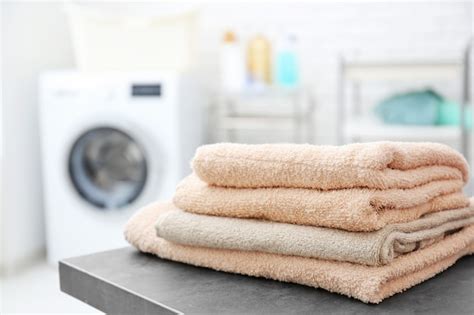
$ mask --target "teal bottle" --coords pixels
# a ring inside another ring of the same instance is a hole
[[[277,46],[276,59],[276,81],[277,85],[284,87],[294,87],[298,86],[299,82],[299,69],[297,52],[296,51],[297,39],[295,35],[290,34],[286,36],[279,42]]]

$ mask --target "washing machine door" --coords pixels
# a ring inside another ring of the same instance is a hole
[[[100,209],[124,208],[131,204],[141,195],[147,181],[148,167],[146,152],[142,146],[137,141],[124,131],[110,127],[98,127],[89,130],[80,135],[73,145],[69,157],[69,174],[73,185],[81,197],[89,203]]]

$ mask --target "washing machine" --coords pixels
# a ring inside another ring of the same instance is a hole
[[[202,96],[192,75],[178,72],[157,73],[133,72],[84,73],[73,71],[45,72],[40,78],[40,127],[42,170],[48,260],[53,263],[63,258],[120,247],[126,245],[123,235],[124,224],[137,209],[155,200],[171,198],[180,179],[190,172],[189,163],[197,146],[203,142],[203,107]]]

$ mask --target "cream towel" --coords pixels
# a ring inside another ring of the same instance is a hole
[[[398,257],[390,264],[379,267],[293,256],[289,256],[256,252],[215,249],[181,245],[172,243],[156,236],[154,225],[159,216],[167,210],[168,204],[153,204],[143,209],[134,215],[126,225],[125,236],[129,242],[143,252],[151,253],[163,258],[217,270],[273,279],[288,282],[292,282],[321,288],[356,298],[365,302],[378,303],[385,298],[409,288],[432,277],[455,263],[458,258],[474,252],[474,226],[467,227],[459,232],[446,237],[437,243],[418,251]]]
[[[372,143],[359,143],[342,146],[322,146],[295,144],[279,144],[251,145],[223,143],[203,146],[198,149],[192,163],[193,169],[202,180],[212,185],[231,187],[251,188],[272,187],[289,187],[327,189],[335,189],[361,187],[381,189],[400,188],[410,188],[436,180],[457,179],[468,181],[468,164],[462,155],[446,145],[434,143],[379,142]]]
[[[178,186],[174,198],[174,203],[180,208],[192,213],[211,215],[244,218],[265,219],[271,221],[336,228],[352,231],[370,231],[377,230],[390,223],[398,223],[412,221],[429,212],[467,207],[470,200],[461,193],[463,182],[459,180],[434,181],[411,189],[396,189],[384,190],[362,189],[350,189],[323,191],[312,189],[291,188],[237,189],[210,186],[200,180],[194,174],[183,180]]]
[[[420,219],[408,223],[389,225],[378,231],[369,233],[349,232],[341,230],[245,219],[227,218],[194,214],[180,210],[170,203],[168,207],[171,210],[159,216],[156,226],[157,236],[174,243],[185,245],[226,249],[253,251],[318,258],[328,260],[345,261],[369,265],[378,265],[390,263],[396,256],[410,252],[423,247],[441,239],[447,234],[474,223],[474,197],[469,208],[450,210],[430,214]]]

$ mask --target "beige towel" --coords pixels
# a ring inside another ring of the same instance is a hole
[[[437,213],[430,214],[420,219],[407,223],[389,225],[378,231],[369,233],[349,232],[337,229],[332,229],[245,219],[227,218],[194,214],[180,210],[170,203],[168,207],[170,211],[160,215],[155,225],[157,236],[172,242],[185,245],[226,249],[253,251],[318,258],[328,260],[345,261],[369,265],[378,265],[390,263],[396,256],[410,252],[423,247],[441,239],[447,234],[474,223],[474,197],[469,208],[442,211]]]
[[[154,204],[143,209],[133,216],[127,224],[125,234],[127,240],[141,251],[154,254],[163,258],[217,270],[273,279],[288,282],[292,282],[320,288],[357,298],[365,302],[378,303],[385,298],[411,287],[432,277],[455,263],[458,258],[474,252],[474,226],[467,227],[459,232],[446,237],[437,243],[418,251],[398,257],[390,264],[378,267],[294,256],[289,256],[256,252],[215,249],[181,245],[172,243],[156,236],[154,224],[160,215],[169,207],[165,204]]]
[[[373,143],[359,143],[342,146],[322,146],[295,144],[282,144],[250,145],[225,143],[202,146],[197,151],[192,164],[195,172],[202,180],[210,184],[219,186],[251,188],[268,187],[291,187],[325,189],[335,189],[361,187],[381,189],[398,188],[410,188],[436,180],[459,179],[468,180],[468,164],[462,155],[446,145],[434,143],[380,142]]]
[[[434,181],[411,189],[396,189],[384,190],[362,189],[346,189],[327,191],[323,191],[312,189],[290,188],[238,189],[210,186],[200,180],[197,176],[191,175],[183,180],[178,186],[174,198],[174,203],[180,208],[189,212],[201,214],[243,218],[265,219],[270,221],[337,228],[352,231],[370,231],[377,230],[390,223],[398,223],[411,221],[429,212],[466,207],[470,202],[461,192],[463,182],[459,180]]]

